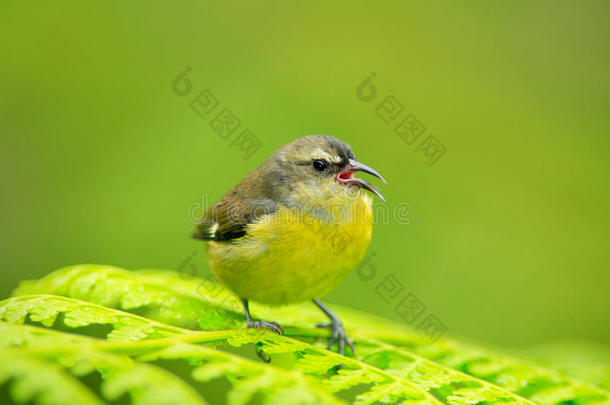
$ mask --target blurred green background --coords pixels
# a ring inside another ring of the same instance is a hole
[[[400,320],[393,307],[409,291],[446,325],[448,333],[500,345],[517,346],[571,337],[607,342],[610,331],[609,265],[610,51],[610,2],[425,2],[309,4],[245,2],[159,4],[148,2],[105,2],[103,6],[74,1],[27,3],[10,0],[0,3],[0,85],[2,269],[1,296],[5,298],[20,279],[39,277],[61,266],[85,262],[112,264],[128,268],[156,267],[174,269],[193,254],[201,273],[209,273],[201,243],[190,239],[189,206],[205,197],[213,203],[282,144],[310,133],[332,134],[350,143],[360,160],[378,169],[390,182],[381,188],[391,210],[400,202],[410,203],[410,224],[389,223],[376,225],[371,250],[376,277],[367,283],[353,273],[327,300]],[[202,89],[207,89],[261,140],[262,146],[246,161],[235,144],[218,136],[189,106]],[[428,166],[424,155],[402,141],[374,110],[387,95],[392,95],[448,149],[435,165]],[[378,284],[391,275],[405,287],[397,299],[388,304],[375,292]],[[356,87],[373,71],[378,98],[367,104],[356,97]],[[171,89],[173,79],[188,66],[192,92],[178,97]]]

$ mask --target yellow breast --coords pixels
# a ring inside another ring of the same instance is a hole
[[[363,258],[372,236],[372,226],[371,197],[363,192],[355,194],[336,193],[321,204],[312,201],[312,207],[323,207],[314,209],[280,208],[273,214],[264,216],[255,223],[248,225],[247,236],[230,243],[208,242],[208,254],[211,267],[220,281],[239,296],[270,305],[280,305],[298,302],[313,298],[320,298],[336,287]]]

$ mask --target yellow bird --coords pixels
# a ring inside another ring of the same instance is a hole
[[[219,281],[242,299],[248,327],[258,328],[264,327],[282,335],[283,329],[278,323],[252,319],[248,306],[249,300],[273,306],[296,303],[311,299],[330,318],[330,323],[318,326],[329,328],[332,333],[328,349],[337,341],[339,353],[343,354],[346,343],[354,351],[340,320],[319,299],[335,288],[362,259],[371,239],[373,223],[371,206],[373,198],[361,189],[367,190],[383,199],[377,189],[365,180],[353,176],[358,171],[368,173],[386,182],[377,171],[357,161],[348,145],[332,136],[311,135],[301,137],[277,150],[267,161],[253,171],[218,202],[209,208],[199,224],[194,238],[206,240],[210,266]]]

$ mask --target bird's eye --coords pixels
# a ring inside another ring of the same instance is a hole
[[[315,170],[320,172],[326,170],[328,166],[328,164],[325,160],[321,159],[315,159],[314,161],[313,159],[312,165]]]

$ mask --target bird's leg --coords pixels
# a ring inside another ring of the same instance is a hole
[[[260,321],[254,321],[251,317],[249,309],[248,300],[243,298],[242,300],[247,321],[247,328],[267,328],[280,335],[283,335],[283,327],[276,322]]]
[[[247,299],[242,299],[245,314],[247,321],[247,328],[267,328],[276,333],[283,336],[283,329],[281,325],[275,322],[261,321],[254,321],[250,314],[249,307]],[[257,343],[256,352],[260,359],[268,363],[270,359],[261,348]]]
[[[353,354],[355,354],[355,350],[353,345],[347,336],[347,335],[339,318],[332,312],[322,303],[317,299],[313,299],[313,302],[330,318],[330,323],[326,324],[318,324],[317,327],[322,327],[330,329],[332,334],[329,342],[328,349],[329,351],[336,340],[338,345],[339,350],[339,354],[344,355],[344,348],[346,343],[349,346]]]

